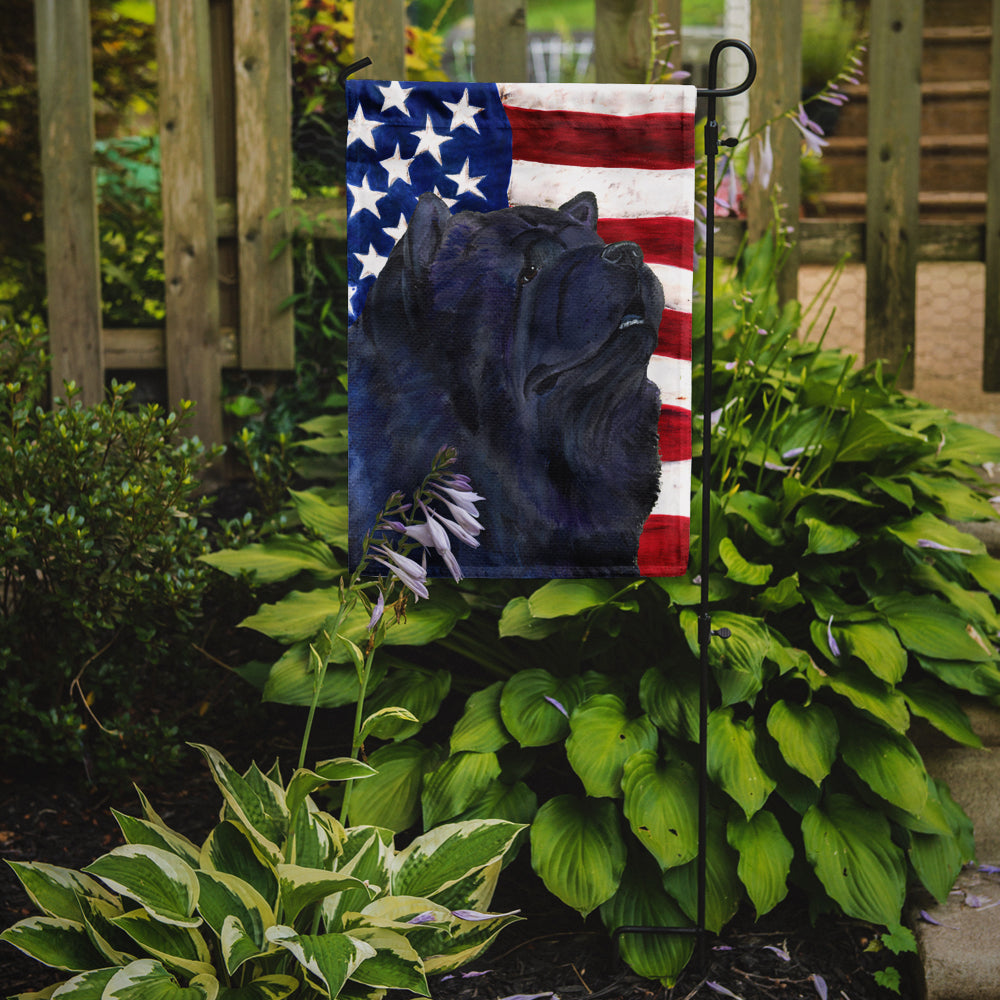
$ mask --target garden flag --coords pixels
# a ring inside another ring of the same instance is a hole
[[[443,445],[458,449],[456,466],[482,497],[480,547],[461,553],[466,576],[512,577],[675,576],[686,572],[691,488],[691,323],[694,215],[694,119],[696,90],[692,87],[649,85],[409,83],[348,81],[349,507],[352,566],[359,559],[361,540],[391,492],[416,490]]]

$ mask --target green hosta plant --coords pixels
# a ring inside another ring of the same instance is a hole
[[[140,793],[143,818],[115,814],[127,842],[80,871],[39,863],[10,863],[40,913],[6,929],[0,937],[48,966],[70,974],[53,995],[80,1000],[279,1000],[284,997],[379,998],[395,988],[428,997],[427,975],[453,969],[476,957],[516,915],[487,913],[501,864],[522,827],[500,820],[448,823],[397,850],[390,831],[372,826],[345,827],[313,802],[312,793],[330,782],[370,779],[372,768],[350,757],[297,769],[286,785],[275,768],[265,774],[255,765],[241,775],[215,750],[201,745],[224,802],[221,819],[200,846],[168,827]]]

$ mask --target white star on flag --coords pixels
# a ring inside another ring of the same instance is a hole
[[[393,227],[385,227],[384,232],[393,239],[394,243],[398,242],[406,231],[408,223],[401,211],[397,224]]]
[[[388,188],[397,180],[403,181],[407,185],[411,184],[409,173],[409,168],[414,159],[405,159],[400,154],[400,147],[397,142],[394,154],[390,157],[379,161],[381,166],[385,168],[388,174]]]
[[[380,127],[381,123],[364,119],[363,109],[359,106],[353,119],[349,120],[347,146],[351,145],[354,141],[359,140],[372,149],[376,148],[373,132],[376,128]]]
[[[456,198],[448,198],[441,193],[436,185],[433,190],[433,193],[440,198],[449,209],[450,209],[456,204],[457,200]]]
[[[450,131],[455,131],[459,126],[466,125],[478,133],[479,129],[474,117],[478,113],[484,110],[484,108],[470,105],[468,88],[466,89],[460,101],[455,103],[445,101],[441,102],[452,112],[452,120],[450,126]]]
[[[479,190],[478,186],[479,182],[485,179],[486,174],[475,177],[470,177],[470,159],[466,158],[464,164],[459,173],[455,174],[446,174],[447,179],[455,181],[457,188],[456,195],[461,195],[465,193],[471,193],[485,199],[486,196]]]
[[[371,211],[378,219],[379,213],[376,206],[378,201],[385,197],[385,192],[372,191],[369,186],[368,177],[365,175],[360,186],[348,184],[348,188],[353,197],[353,202],[350,213],[350,217],[364,210]]]
[[[440,146],[444,143],[451,140],[451,136],[442,136],[435,133],[432,124],[430,115],[428,114],[425,121],[425,126],[423,130],[411,132],[419,140],[417,148],[414,153],[415,157],[426,151],[439,163],[442,164]]]
[[[369,276],[377,277],[385,265],[387,257],[378,254],[370,244],[368,250],[365,254],[357,253],[353,254],[362,264],[362,271],[359,280]]]
[[[384,101],[381,109],[383,113],[393,107],[397,108],[405,114],[409,114],[406,107],[407,92],[402,87],[399,81],[392,81],[386,86],[379,86],[378,89],[384,97]]]

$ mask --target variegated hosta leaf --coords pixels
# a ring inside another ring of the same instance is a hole
[[[164,923],[185,927],[196,927],[202,921],[195,913],[199,891],[198,880],[192,867],[172,852],[143,844],[126,844],[113,850],[86,867],[85,871],[98,877],[113,891],[136,901],[153,917]]]
[[[391,884],[393,893],[433,898],[438,894],[467,876],[499,861],[510,848],[522,826],[501,820],[483,820],[446,824],[419,836],[394,857]]]
[[[135,942],[114,925],[113,920],[124,912],[120,902],[110,903],[103,899],[87,896],[80,899],[85,924],[92,942],[105,958],[105,964],[123,966],[140,957],[140,949],[136,948]]]
[[[787,879],[795,850],[783,833],[775,816],[769,811],[761,810],[748,820],[738,816],[729,821],[727,832],[728,843],[740,853],[737,872],[759,917],[768,912],[788,894]]]
[[[341,850],[345,834],[342,826],[334,817],[317,809],[311,799],[307,799],[303,807],[298,809],[294,815],[288,841],[284,852],[288,862],[311,868],[330,869],[336,867],[336,860]]]
[[[342,921],[343,915],[348,912],[358,912],[370,903],[371,891],[380,892],[386,891],[389,885],[392,848],[391,832],[372,827],[353,827],[348,830],[337,868],[343,875],[350,875],[360,880],[367,888],[348,889],[323,899],[322,906],[324,924],[327,930],[343,930]]]
[[[708,719],[707,767],[710,778],[739,804],[748,818],[762,807],[767,798],[776,786],[776,782],[765,772],[758,762],[756,754],[756,735],[753,718],[738,722],[733,717],[733,707],[714,709]]]
[[[102,996],[102,1000],[216,1000],[219,993],[219,982],[210,974],[196,976],[187,987],[180,986],[174,976],[157,961],[143,958],[118,971],[109,981]]]
[[[46,915],[80,921],[83,916],[79,900],[80,896],[89,896],[113,903],[117,900],[96,879],[75,870],[38,862],[8,861],[9,865],[36,907]]]
[[[278,890],[277,876],[272,864],[265,856],[242,824],[231,821],[223,821],[212,830],[201,849],[200,868],[206,871],[217,871],[232,875],[251,885],[273,907],[277,906]]]
[[[429,828],[454,818],[479,799],[489,785],[499,777],[501,769],[495,753],[462,752],[452,755],[435,770],[425,777],[421,799],[424,826]]]
[[[313,770],[303,768],[297,769],[289,782],[285,795],[286,806],[289,814],[294,815],[306,798],[318,789],[333,781],[352,780],[372,777],[377,773],[375,768],[353,758],[335,758],[317,764]]]
[[[269,941],[289,951],[312,980],[319,983],[331,997],[337,996],[347,980],[364,961],[375,956],[375,949],[365,942],[342,933],[331,933],[319,935],[299,935],[289,926],[277,925],[268,929],[266,933]]]
[[[210,952],[202,935],[194,929],[160,922],[149,915],[145,910],[137,909],[112,919],[112,923],[123,931],[148,953],[159,959],[168,967],[179,969],[189,975],[209,974],[213,972]]]
[[[197,876],[200,884],[199,911],[221,941],[225,923],[230,919],[238,921],[242,936],[250,939],[256,954],[266,950],[264,931],[275,923],[275,916],[271,907],[255,888],[234,876],[218,872],[198,871]],[[241,957],[237,963],[230,965],[231,949],[226,949],[227,971],[231,974],[249,956],[244,954],[245,948],[240,946]],[[230,938],[235,933],[231,929]]]
[[[284,1000],[292,995],[300,986],[300,980],[288,975],[273,974],[259,977],[244,985],[237,987],[223,987],[219,994],[217,1000]]]
[[[335,871],[326,871],[285,864],[279,864],[277,869],[279,878],[282,909],[285,918],[293,922],[304,908],[333,894],[349,889],[360,889],[369,893],[369,899],[376,894],[358,878]]]
[[[505,856],[484,867],[480,868],[435,894],[435,901],[452,910],[467,908],[483,911],[489,910],[497,885],[500,873],[506,860]],[[524,831],[523,826],[515,839],[516,842]]]
[[[219,752],[205,745],[191,744],[202,752],[209,764],[212,774],[229,810],[246,827],[263,852],[274,863],[280,856],[279,845],[286,835],[289,817],[283,789],[264,775],[254,766],[243,776],[236,772]]]
[[[421,953],[424,957],[424,969],[427,974],[440,974],[458,969],[479,957],[490,945],[503,928],[521,919],[516,912],[489,915],[481,914],[475,919],[465,919],[455,914],[462,914],[468,911],[452,911],[453,919],[450,932],[439,932],[439,940],[428,954]],[[420,940],[415,940],[414,945],[420,951]]]
[[[851,725],[850,738],[843,741],[841,753],[845,762],[878,795],[907,812],[917,815],[921,813],[927,800],[928,790],[927,774],[920,755],[907,737],[856,718]]]
[[[624,812],[636,837],[657,861],[662,870],[688,863],[698,852],[697,782],[691,766],[678,760],[660,760],[654,751],[646,750],[635,754],[626,761],[623,774]]]
[[[504,685],[502,681],[498,681],[471,695],[468,699],[462,716],[455,725],[451,736],[450,749],[452,754],[462,751],[495,752],[510,742],[511,738],[503,724],[500,708],[500,696]]]
[[[629,720],[625,710],[625,703],[616,695],[592,695],[572,712],[570,723],[571,734],[566,742],[566,754],[571,767],[581,780],[588,796],[618,798],[622,795],[621,787],[623,767],[627,759],[639,750],[654,750],[658,741],[658,731],[649,717],[645,715]]]
[[[551,798],[541,806],[532,825],[530,834],[532,866],[552,893],[585,916],[614,894],[619,885],[626,861],[626,847],[622,837],[615,803],[605,799],[581,799],[568,794]]]
[[[569,716],[584,696],[583,683],[579,677],[560,679],[543,669],[528,669],[517,673],[505,683],[500,699],[501,717],[506,730],[524,747],[548,745],[564,738],[569,730]]]
[[[848,916],[883,925],[892,925],[899,922],[905,891],[905,866],[901,849],[893,843],[888,822],[882,813],[865,806],[847,794],[831,794],[824,802],[810,808],[803,819],[802,827],[806,856],[826,890]]]
[[[0,933],[0,941],[7,942],[43,964],[56,968],[74,972],[105,966],[105,960],[94,947],[82,923],[64,918],[41,916],[33,916],[20,921]]]
[[[198,847],[186,837],[162,825],[150,821],[129,816],[113,809],[111,810],[127,842],[131,844],[143,844],[160,848],[176,855],[193,867],[197,866],[200,852]]]
[[[106,986],[119,970],[119,966],[91,970],[73,977],[60,985],[53,992],[52,987],[42,993],[20,994],[10,1000],[28,1000],[32,998],[39,1000],[44,997],[52,997],[58,1000],[101,1000]]]
[[[767,719],[767,730],[780,746],[782,756],[789,765],[808,777],[818,786],[830,772],[835,758],[839,737],[839,731],[833,712],[826,706],[815,701],[806,706],[778,699],[772,706]]]
[[[363,941],[375,949],[375,955],[363,961],[351,975],[350,979],[368,986],[390,989],[403,989],[425,997],[430,996],[421,957],[403,935],[389,929],[370,926],[360,926],[350,932],[352,938]]]
[[[687,927],[693,925],[675,901],[664,891],[654,862],[638,856],[630,859],[616,893],[600,907],[600,915],[607,930],[613,933],[618,927]],[[619,950],[622,957],[635,972],[642,976],[659,981],[671,987],[692,956],[695,936],[689,934],[625,934],[619,936]]]

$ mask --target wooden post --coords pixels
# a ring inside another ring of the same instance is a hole
[[[250,369],[294,369],[294,332],[292,311],[282,305],[294,291],[288,208],[291,201],[290,70],[290,9],[287,0],[247,0],[234,4],[234,61],[236,86],[237,210],[240,289],[239,342],[241,368]],[[286,245],[275,257],[275,250],[282,242]]]
[[[993,0],[992,19],[991,70],[989,128],[986,234],[985,256],[986,264],[986,288],[983,369],[983,390],[990,392],[1000,391],[1000,0]]]
[[[372,65],[354,74],[354,78],[401,80],[406,78],[405,55],[406,0],[355,0],[355,58],[370,57]]]
[[[44,191],[44,221],[49,337],[52,360],[51,384],[53,395],[63,396],[63,381],[75,381],[81,390],[80,399],[87,406],[102,400],[104,391],[96,182],[93,154],[95,137],[93,124],[91,37],[88,0],[35,0],[41,151]]]
[[[802,7],[800,0],[760,0],[751,6],[751,39],[760,71],[749,93],[750,133],[755,132],[767,122],[798,106],[801,99],[801,63]],[[795,299],[798,295],[800,187],[801,134],[794,124],[785,118],[778,118],[771,127],[774,167],[767,188],[761,187],[759,176],[746,194],[749,238],[753,240],[761,238],[775,219],[774,203],[779,205],[779,226],[792,229],[793,244],[777,277],[778,294],[782,302]],[[740,122],[731,122],[727,131],[735,135]]]
[[[659,54],[663,54],[670,48],[670,61],[675,71],[682,71],[682,5],[681,0],[652,0],[651,16],[655,19],[657,26],[668,26],[674,33],[663,38],[658,46]]]
[[[223,437],[220,382],[218,265],[208,0],[159,0],[156,25],[159,84],[162,192],[164,222],[164,263],[166,282],[166,342],[168,397],[171,404],[185,398],[197,404],[191,431],[208,443],[220,443]]]
[[[477,81],[496,81],[519,82],[527,80],[527,44],[524,0],[474,0],[475,50],[474,73]]]
[[[907,0],[871,0],[870,19],[866,261],[867,278],[865,360],[886,359],[893,370],[900,366],[900,388],[912,388],[915,368],[916,270],[918,244],[922,29],[923,4]]]
[[[680,6],[663,0],[595,0],[595,43],[594,58],[597,81],[601,83],[645,83],[648,79],[652,41],[651,18],[654,12]],[[679,18],[675,30],[679,30]]]

